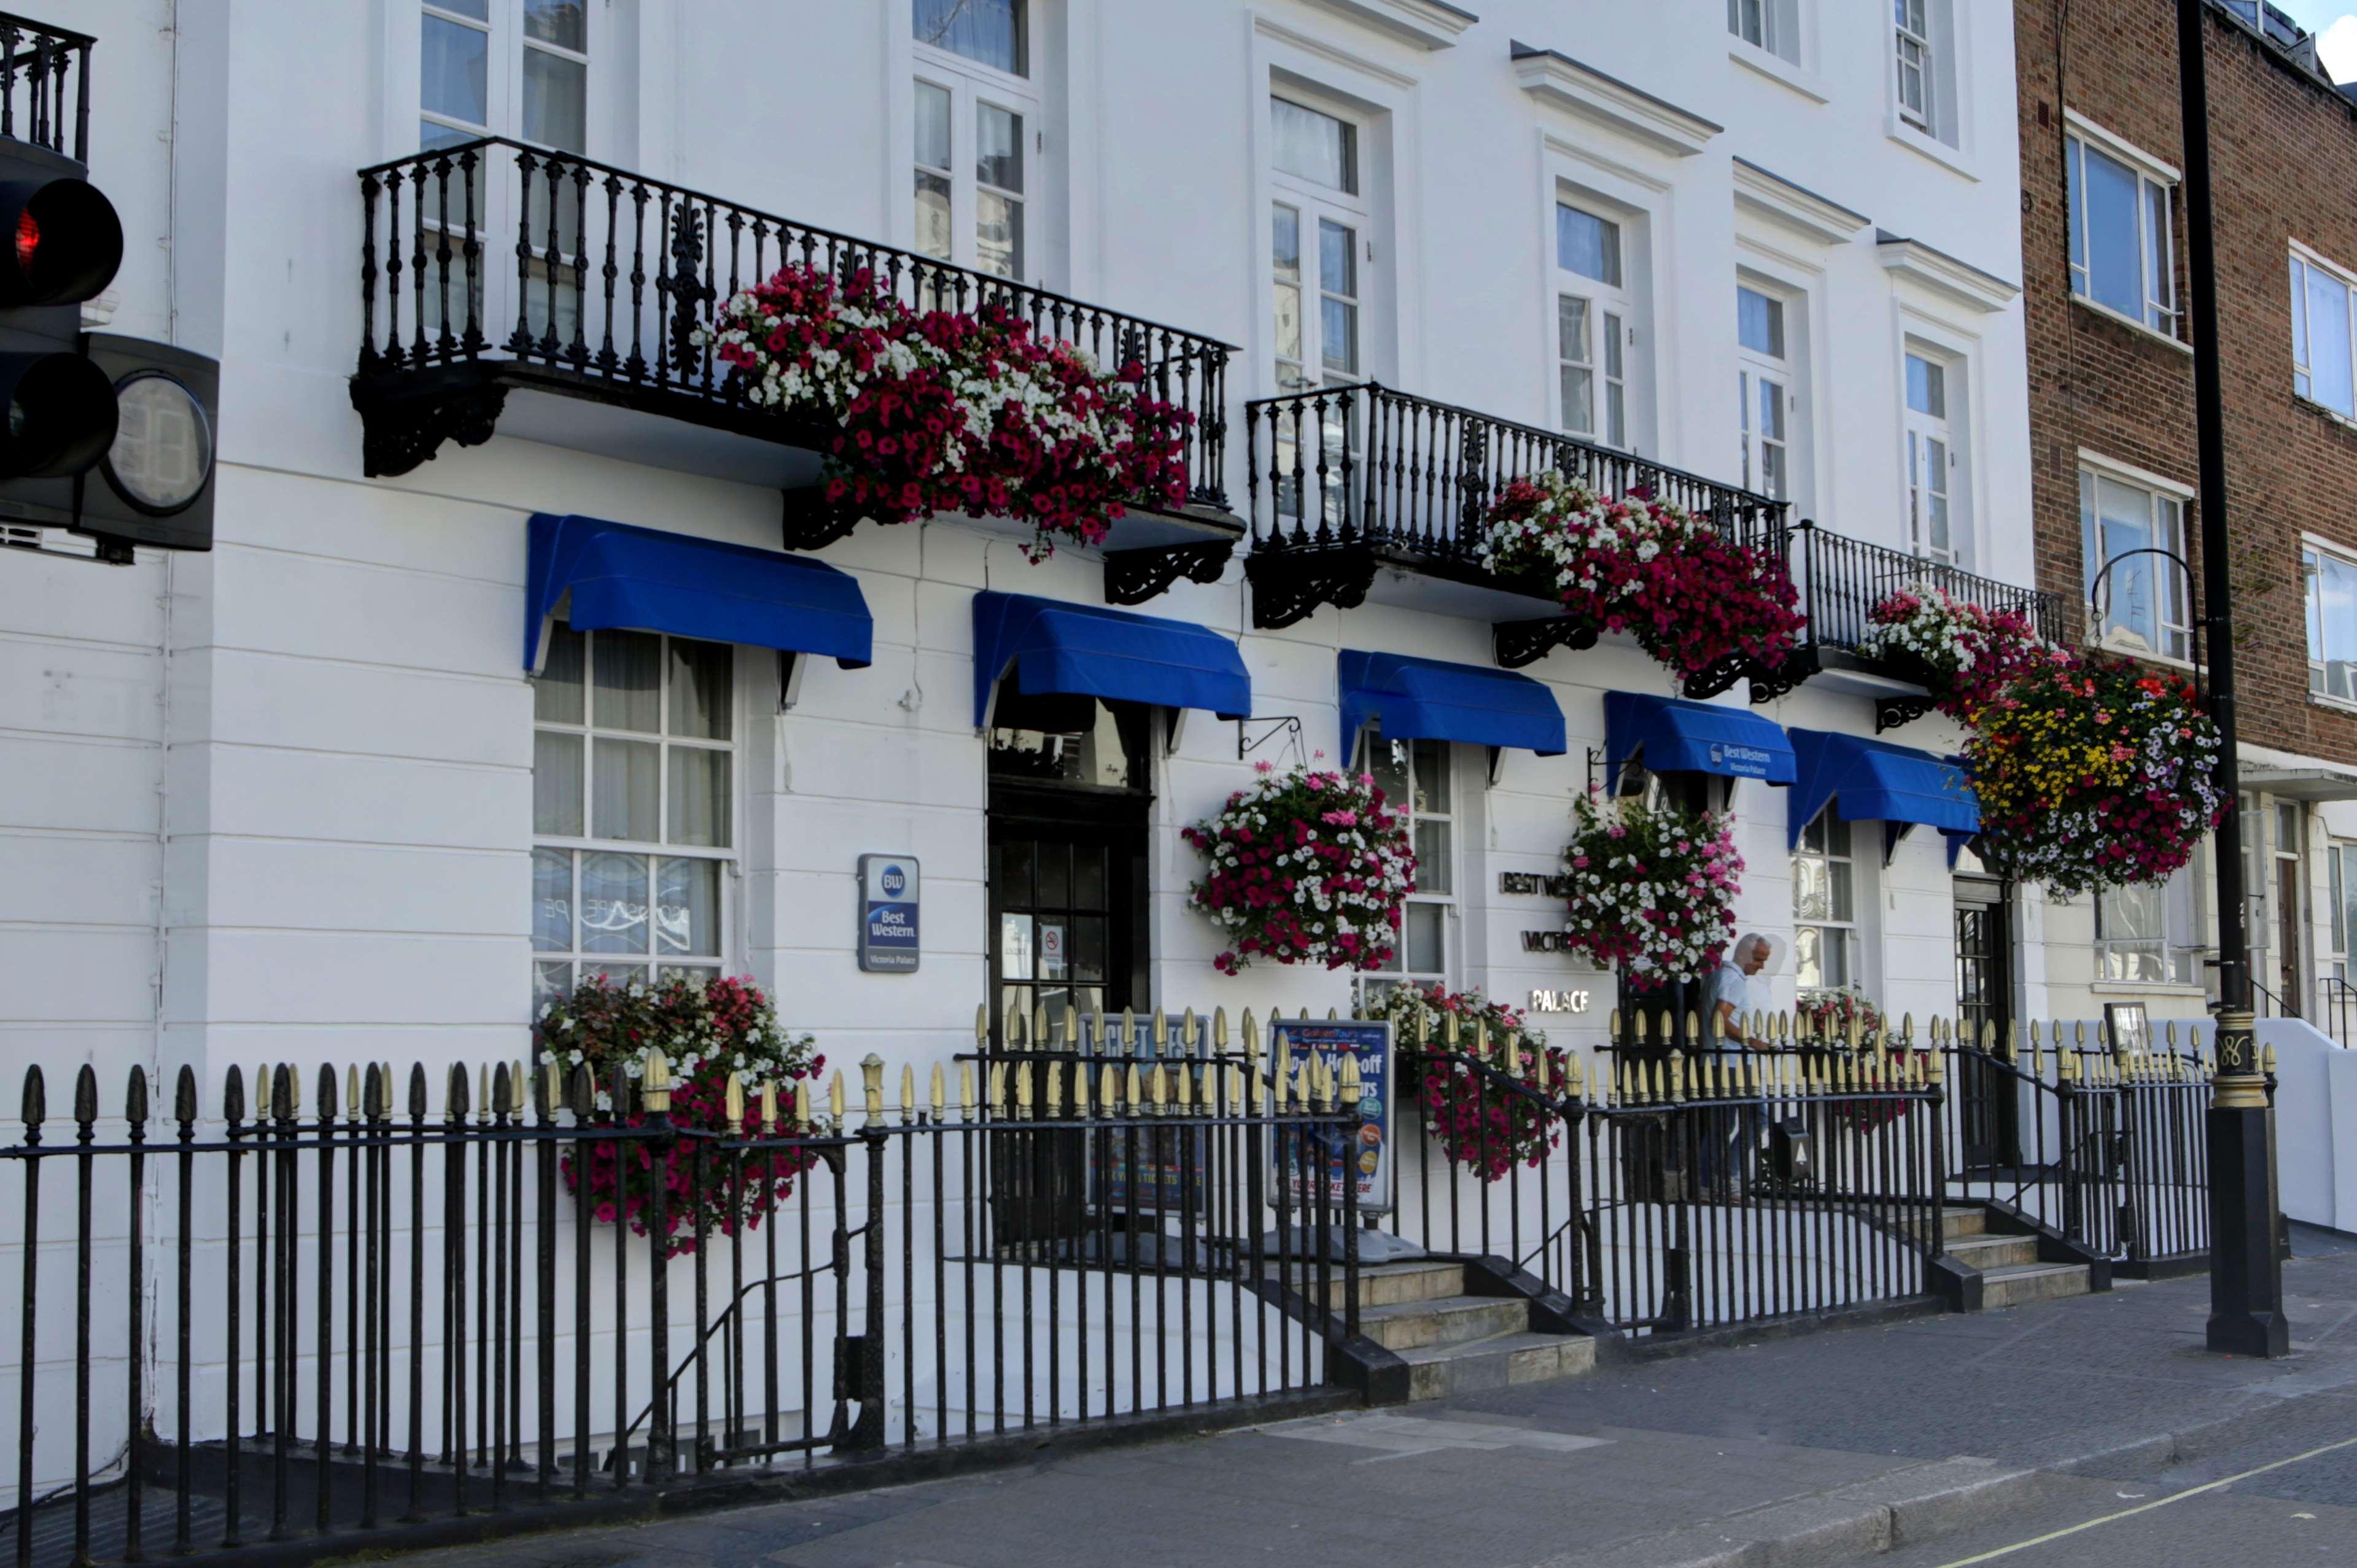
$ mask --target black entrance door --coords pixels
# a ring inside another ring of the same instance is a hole
[[[1953,883],[1958,1027],[1975,1048],[1994,1037],[2002,1043],[2011,1020],[2010,1003],[2012,989],[2009,891],[2003,882],[1975,877],[1957,877]],[[1969,1170],[2012,1165],[2017,1157],[2017,1093],[2011,1077],[1993,1070],[1975,1048],[1960,1052],[1955,1090],[1964,1166]]]
[[[1044,1052],[1051,1041],[1063,1048],[1033,1066],[1035,1104],[1046,1104],[1049,1074],[1057,1074],[1056,1099],[1071,1104],[1071,1041],[1060,1033],[1067,1008],[1082,1015],[1149,1009],[1146,857],[1151,798],[1147,711],[1085,697],[1026,697],[1002,689],[990,736],[988,911],[994,1042],[997,1048]],[[990,1138],[990,1179],[996,1241],[1029,1248],[1084,1235],[1086,1151],[1081,1133],[1012,1132]],[[1035,1025],[1043,1012],[1052,1029],[1044,1037]],[[1021,1021],[1009,1037],[1009,1012]]]

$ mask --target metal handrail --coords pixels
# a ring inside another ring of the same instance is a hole
[[[97,40],[93,36],[0,12],[0,136],[24,140],[88,164],[90,54]],[[67,77],[74,76],[72,133],[69,148],[66,119]],[[16,104],[16,88],[20,76],[28,84],[27,103],[20,124]]]
[[[1924,585],[1995,612],[2017,611],[2025,615],[2040,637],[2056,643],[2064,639],[2062,598],[2059,595],[1981,575],[1928,557],[1844,536],[1806,519],[1781,531],[1787,537],[1781,542],[1809,626],[1808,637],[1815,647],[1857,653],[1865,647],[1875,608],[1893,593]]]

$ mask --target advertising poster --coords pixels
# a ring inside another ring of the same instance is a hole
[[[1392,1113],[1392,1027],[1387,1021],[1271,1020],[1271,1041],[1283,1035],[1297,1086],[1305,1080],[1298,1075],[1316,1058],[1340,1079],[1345,1057],[1356,1057],[1361,1079],[1357,1121],[1344,1133],[1321,1128],[1305,1136],[1274,1140],[1286,1147],[1277,1155],[1286,1167],[1277,1173],[1292,1202],[1301,1202],[1316,1191],[1312,1184],[1323,1180],[1329,1203],[1341,1204],[1345,1178],[1357,1183],[1357,1207],[1361,1213],[1389,1213],[1394,1207],[1395,1151]]]

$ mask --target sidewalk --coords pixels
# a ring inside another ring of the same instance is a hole
[[[2290,1454],[2357,1434],[2357,1257],[2345,1240],[2303,1235],[2286,1276],[2296,1353],[2276,1364],[2212,1357],[2201,1348],[2208,1283],[2199,1277],[1980,1316],[1951,1316],[1600,1368],[1589,1378],[1062,1459],[975,1477],[619,1530],[534,1537],[414,1559],[421,1568],[739,1564],[802,1568],[1022,1568],[1048,1563],[1117,1563],[1130,1568],[1265,1562],[1357,1568],[1413,1564],[1575,1568],[1824,1563],[2022,1520],[2089,1517],[2099,1500],[2136,1495],[2108,1478],[2145,1485],[2224,1453]],[[2295,1498],[2319,1531],[2357,1530],[2357,1459],[2344,1450],[2338,1464],[2276,1473],[2240,1490]],[[2354,1533],[2324,1560],[2357,1560]],[[2165,1514],[2141,1527],[2166,1541]]]

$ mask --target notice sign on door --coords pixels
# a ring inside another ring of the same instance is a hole
[[[920,956],[920,869],[915,857],[881,854],[862,854],[858,861],[861,889],[861,919],[858,944],[858,965],[863,972],[904,972],[918,970]]]

